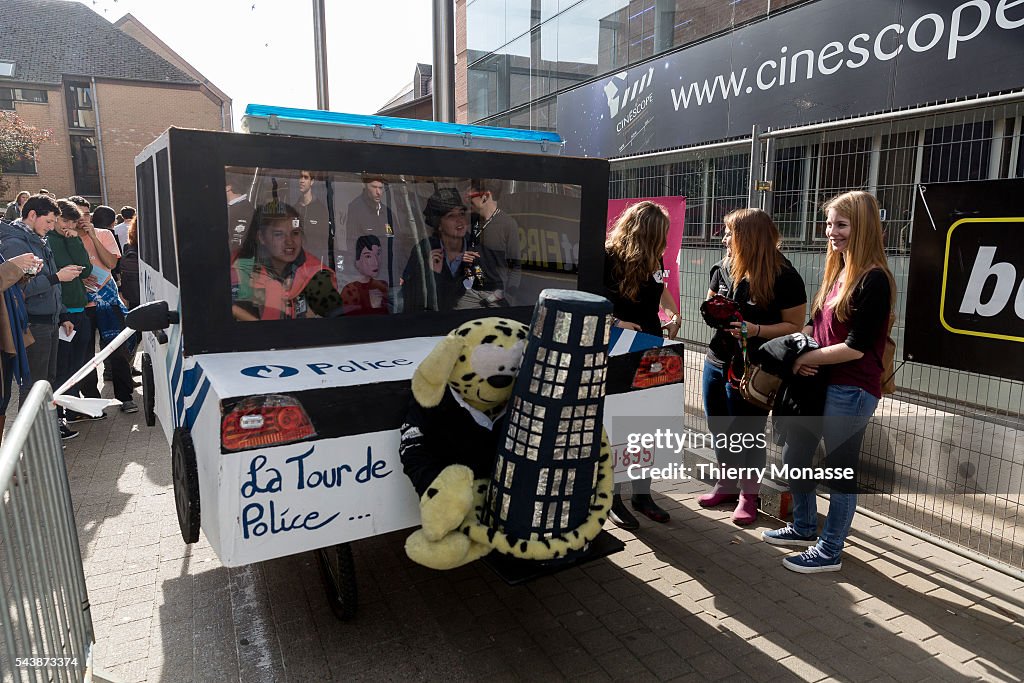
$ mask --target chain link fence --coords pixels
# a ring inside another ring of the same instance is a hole
[[[729,211],[750,205],[750,178],[771,181],[771,190],[758,193],[762,207],[772,213],[784,238],[783,251],[803,277],[810,301],[821,282],[825,249],[823,205],[833,196],[852,189],[874,192],[883,210],[887,252],[898,290],[896,326],[898,393],[881,401],[864,441],[861,464],[878,494],[861,496],[860,505],[1019,569],[1024,566],[1024,382],[908,362],[900,366],[907,300],[906,296],[914,212],[922,210],[930,183],[1024,177],[1024,97],[998,104],[915,115],[905,112],[871,119],[871,124],[822,125],[758,135],[756,148],[747,139],[612,162],[610,198],[681,195],[687,198],[683,247],[680,253],[682,329],[679,336],[688,343],[686,410],[690,426],[704,427],[700,380],[704,350],[711,334],[697,311],[707,293],[709,268],[722,257],[722,219]],[[768,454],[781,463],[779,449]],[[751,158],[759,168],[751,175]]]

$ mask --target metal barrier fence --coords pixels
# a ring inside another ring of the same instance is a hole
[[[881,401],[865,440],[862,457],[865,469],[877,473],[878,495],[862,496],[860,505],[1020,569],[1024,561],[1024,382],[908,362],[900,366],[907,299],[907,281],[914,210],[921,210],[921,188],[937,182],[1024,177],[1024,93],[987,99],[988,104],[942,106],[839,124],[831,123],[757,135],[755,145],[748,139],[612,161],[611,198],[674,195],[687,196],[686,225],[680,258],[683,325],[679,335],[695,350],[704,348],[710,335],[697,310],[708,289],[708,268],[722,257],[722,219],[730,210],[748,206],[752,195],[774,216],[784,237],[783,251],[804,278],[810,301],[820,284],[825,251],[823,203],[845,190],[862,189],[876,194],[885,213],[886,247],[898,290],[896,327],[899,393]],[[687,411],[697,419],[689,425],[703,425],[701,386],[702,353],[688,353]],[[771,191],[751,193],[751,179],[772,181]]]
[[[32,389],[0,447],[0,589],[0,614],[4,643],[0,656],[2,681],[83,681],[91,676],[94,635],[66,468],[49,384],[39,381]]]

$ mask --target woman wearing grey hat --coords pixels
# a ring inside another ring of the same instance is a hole
[[[423,212],[425,223],[434,230],[431,236],[420,241],[413,250],[403,272],[402,281],[404,312],[453,310],[465,293],[465,263],[472,262],[473,254],[467,248],[466,237],[469,226],[469,215],[460,193],[455,187],[439,188],[428,200]]]

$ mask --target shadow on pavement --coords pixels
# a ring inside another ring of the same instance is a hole
[[[728,512],[704,513],[663,498],[674,519],[666,526],[645,522],[637,536],[615,531],[628,545],[623,553],[518,587],[508,587],[480,562],[449,572],[435,572],[411,563],[403,553],[404,531],[354,543],[360,594],[359,616],[349,623],[335,621],[325,598],[312,552],[239,568],[196,571],[196,557],[182,562],[180,575],[163,580],[159,625],[163,653],[159,680],[456,680],[509,679],[666,680],[689,675],[696,680],[793,678],[816,680],[828,677],[868,680],[876,678],[966,680],[976,677],[950,658],[937,657],[906,631],[929,626],[955,643],[964,641],[954,614],[941,619],[947,601],[919,594],[852,556],[839,574],[801,576],[780,567],[782,551],[759,542],[760,529],[741,530],[728,524]],[[1012,680],[1014,663],[989,658],[973,662],[993,679]]]

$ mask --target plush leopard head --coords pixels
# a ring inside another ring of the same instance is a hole
[[[467,404],[491,416],[497,414],[509,400],[526,345],[528,327],[522,323],[504,318],[491,317],[467,322],[449,333],[422,362],[414,374],[412,381],[412,391],[417,402],[424,407],[435,407],[442,399],[445,386],[461,396]]]

